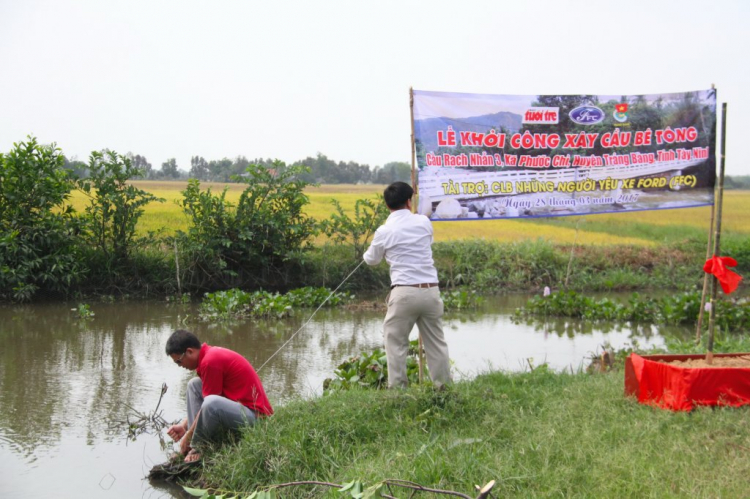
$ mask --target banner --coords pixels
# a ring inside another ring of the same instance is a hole
[[[435,220],[466,220],[529,217],[544,217],[693,207],[713,204],[715,176],[716,89],[692,92],[646,95],[541,95],[537,96],[495,95],[413,91],[413,113],[418,174],[419,212]]]

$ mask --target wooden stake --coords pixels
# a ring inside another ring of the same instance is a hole
[[[410,102],[411,128],[411,147],[412,157],[411,182],[413,190],[419,200],[418,187],[416,181],[416,150],[414,124],[414,113],[413,109],[414,105],[414,98],[413,89],[411,86],[409,90]],[[419,383],[423,385],[424,371],[424,363],[423,342],[420,332],[418,335],[418,341]],[[412,212],[414,213],[416,210],[415,204],[412,202]]]
[[[182,294],[180,276],[180,272],[178,252],[177,244],[175,239],[174,244],[174,250],[176,270],[176,276],[178,291],[178,296],[180,300],[182,298]]]
[[[718,256],[720,253],[720,241],[722,216],[723,194],[725,167],[726,122],[727,110],[727,104],[722,102],[722,116],[721,141],[720,164],[718,188],[718,198],[715,202],[716,207],[715,224],[714,247],[713,256]],[[712,286],[711,307],[709,313],[709,325],[706,360],[710,366],[713,359],[713,352],[715,321],[716,298],[717,294],[718,280],[714,275],[712,281]]]

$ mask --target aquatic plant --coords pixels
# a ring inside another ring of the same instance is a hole
[[[378,348],[369,353],[363,352],[357,356],[351,357],[338,366],[334,372],[335,377],[324,380],[324,393],[361,388],[382,389],[387,387],[388,372],[386,354],[382,349]],[[407,377],[410,384],[419,384],[418,339],[410,342],[407,360]],[[429,379],[427,367],[424,367],[424,378]]]
[[[673,325],[696,323],[700,306],[700,295],[698,291],[664,296],[657,298],[643,296],[634,292],[625,304],[608,298],[604,298],[597,300],[572,291],[558,291],[546,296],[535,296],[528,301],[525,306],[515,311],[514,317],[518,319],[532,315],[571,317],[592,320],[627,321]],[[727,331],[737,331],[750,328],[750,302],[743,298],[725,297],[716,302],[715,321],[717,326]]]
[[[76,308],[70,309],[76,313],[78,320],[84,320],[93,319],[95,313],[91,310],[89,305],[83,303],[78,305]]]
[[[446,311],[458,310],[475,309],[479,307],[484,300],[485,299],[475,291],[466,289],[455,289],[457,290],[441,291],[441,297]]]
[[[310,308],[322,305],[334,306],[354,298],[349,293],[341,292],[332,293],[328,288],[320,288],[306,287],[293,290],[285,294],[273,293],[263,290],[252,292],[246,292],[236,288],[225,291],[220,291],[213,293],[206,293],[200,306],[199,313],[200,317],[205,320],[225,320],[244,317],[265,318],[280,318],[292,315],[295,308]]]

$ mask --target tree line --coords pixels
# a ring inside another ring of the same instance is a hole
[[[57,146],[40,144],[31,136],[27,141],[16,143],[9,153],[0,153],[0,300],[25,301],[40,297],[68,297],[82,293],[123,294],[136,293],[176,295],[237,287],[275,290],[293,287],[310,274],[312,242],[319,234],[339,243],[353,244],[355,261],[362,255],[364,243],[389,213],[380,200],[357,200],[353,218],[343,212],[339,204],[334,201],[335,214],[328,220],[317,221],[304,212],[309,200],[304,191],[311,182],[312,168],[299,164],[287,165],[277,160],[268,164],[248,163],[241,173],[225,179],[247,185],[238,202],[226,200],[227,188],[217,193],[201,187],[199,178],[189,178],[179,203],[189,221],[187,230],[168,236],[158,232],[145,235],[136,230],[146,204],[165,201],[133,185],[129,180],[146,177],[142,156],[122,155],[110,150],[93,151],[86,165],[68,162]],[[73,191],[82,192],[87,198],[86,207],[77,212],[68,201]],[[317,165],[329,163],[321,156]]]
[[[171,158],[162,163],[160,168],[156,169],[145,156],[129,153],[124,156],[129,159],[135,169],[141,171],[140,178],[150,180],[182,180],[193,179],[212,182],[233,182],[238,181],[234,177],[247,175],[246,168],[253,163],[268,168],[273,168],[274,160],[261,158],[249,159],[243,155],[233,159],[207,160],[201,156],[192,156],[189,171],[181,170],[175,158]],[[324,184],[355,184],[360,183],[389,184],[396,181],[411,182],[411,164],[404,162],[389,162],[382,166],[372,167],[352,161],[346,162],[342,161],[336,162],[322,153],[314,157],[310,157],[294,162],[289,166],[306,166],[310,171],[300,176],[305,182]],[[90,173],[87,163],[76,159],[63,158],[64,166],[79,178],[87,178]]]

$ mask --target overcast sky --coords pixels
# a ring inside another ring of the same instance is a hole
[[[727,175],[750,175],[745,143],[750,135],[750,4],[747,0],[513,1],[352,1],[146,1],[0,0],[0,152],[33,133],[43,143],[56,142],[66,155],[86,161],[91,151],[105,148],[145,155],[157,170],[166,159],[176,157],[180,169],[189,170],[191,156],[200,155],[208,160],[226,157],[275,158],[290,162],[321,153],[337,161],[353,161],[374,166],[393,161],[410,161],[409,89],[498,94],[648,94],[717,88],[719,102],[728,102]]]

